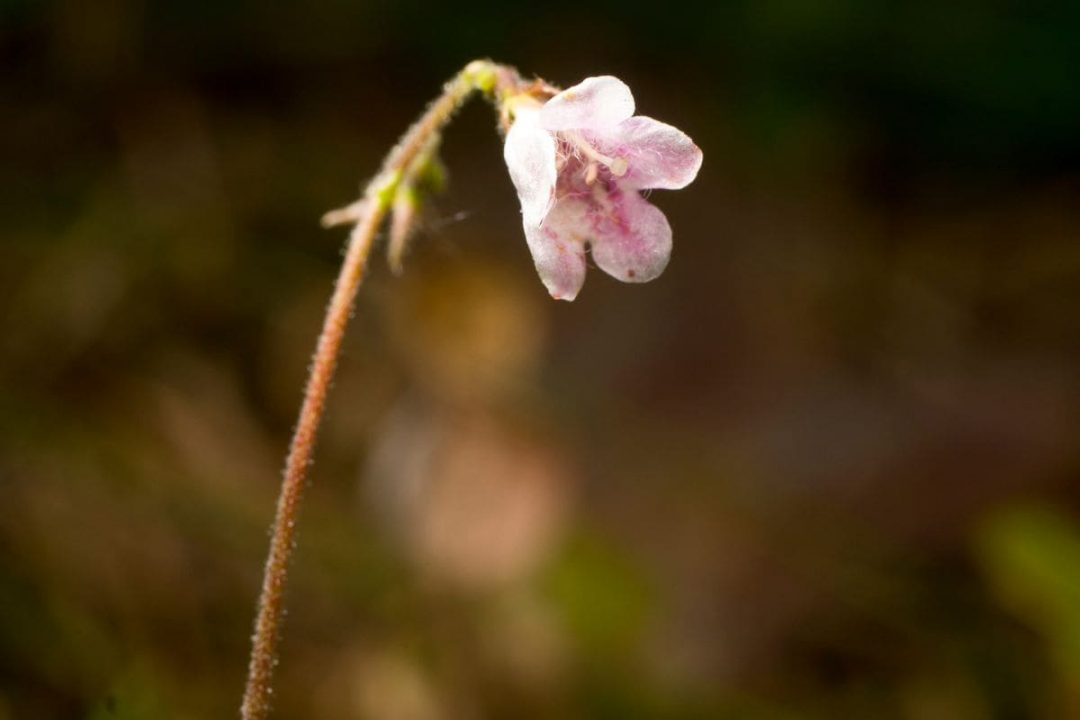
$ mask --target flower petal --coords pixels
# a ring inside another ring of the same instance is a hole
[[[589,234],[589,227],[586,215],[587,206],[581,201],[573,198],[562,198],[550,211],[542,227],[532,226],[528,223],[524,223],[526,239],[540,278],[553,298],[570,301],[574,299],[584,283],[586,268],[584,244]]]
[[[544,128],[550,131],[578,129],[604,129],[609,128],[632,116],[635,109],[634,99],[629,86],[613,76],[589,77],[582,82],[555,95],[541,109],[541,122]]]
[[[672,230],[663,212],[640,196],[636,191],[609,195],[610,205],[603,208],[595,207],[590,217],[593,230],[591,251],[593,259],[602,270],[619,280],[626,282],[647,282],[659,276],[668,264],[672,247]]]
[[[554,137],[540,126],[538,109],[523,108],[518,111],[505,139],[504,150],[504,159],[517,192],[526,226],[538,227],[554,203],[557,174],[556,161],[556,146]]]
[[[615,127],[602,133],[597,133],[595,140],[601,151],[626,160],[628,169],[620,184],[641,189],[681,189],[694,180],[701,166],[703,158],[702,152],[685,133],[675,127],[645,116],[636,116],[624,120]]]

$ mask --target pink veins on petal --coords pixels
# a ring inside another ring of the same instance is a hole
[[[667,265],[671,250],[672,232],[665,215],[638,192],[649,189],[681,189],[698,175],[703,153],[683,131],[651,118],[634,114],[635,104],[630,89],[616,77],[591,77],[559,93],[542,105],[528,104],[515,108],[515,118],[504,144],[504,157],[521,203],[525,236],[541,279],[555,299],[574,300],[585,280],[585,251],[589,249],[598,267],[624,282],[646,282],[659,276]]]

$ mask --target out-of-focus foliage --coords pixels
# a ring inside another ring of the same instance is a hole
[[[979,540],[981,556],[1001,602],[1041,635],[1071,705],[1070,715],[1079,711],[1080,693],[1080,531],[1071,520],[1048,508],[1019,505],[988,518]]]
[[[724,1],[707,5],[628,2],[436,5],[418,0],[275,2],[6,0],[0,13],[0,718],[199,718],[235,716],[279,469],[343,237],[316,226],[322,212],[345,203],[443,81],[471,58],[487,55],[563,85],[608,72],[633,86],[640,111],[682,127],[705,149],[703,173],[686,192],[652,194],[675,228],[674,260],[657,282],[629,287],[593,272],[573,305],[549,302],[531,266],[490,109],[470,106],[445,138],[449,191],[428,209],[401,280],[377,265],[361,293],[320,444],[301,527],[277,691],[280,718],[1053,718],[1080,714],[1080,494],[1080,82],[1080,3]]]

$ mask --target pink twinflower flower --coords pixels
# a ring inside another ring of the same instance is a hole
[[[702,162],[702,152],[684,132],[646,116],[634,116],[635,104],[630,88],[613,76],[591,77],[542,103],[527,96],[516,98],[511,107],[514,119],[505,139],[504,157],[521,203],[525,235],[541,280],[555,299],[574,300],[585,280],[586,248],[599,268],[624,282],[646,282],[659,276],[669,261],[673,234],[665,215],[640,194],[641,189],[682,189],[696,177]]]

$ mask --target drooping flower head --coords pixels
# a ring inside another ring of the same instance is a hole
[[[545,104],[526,95],[515,98],[510,109],[514,118],[505,140],[504,157],[521,203],[525,235],[541,280],[555,299],[574,300],[584,282],[586,248],[599,268],[624,282],[645,282],[660,276],[670,257],[672,232],[665,215],[640,194],[641,189],[682,189],[695,178],[702,163],[702,152],[683,131],[648,117],[634,115],[635,103],[629,87],[613,76],[592,77],[553,96]]]

